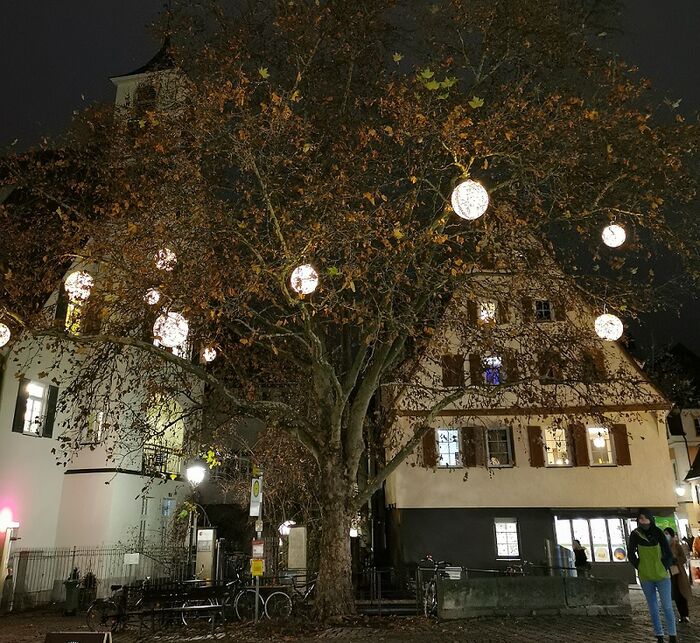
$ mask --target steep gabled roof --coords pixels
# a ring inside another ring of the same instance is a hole
[[[176,66],[171,52],[170,39],[167,35],[161,47],[151,59],[142,66],[126,74],[120,74],[110,77],[112,80],[126,77],[172,69]]]

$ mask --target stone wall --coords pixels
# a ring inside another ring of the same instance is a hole
[[[440,579],[438,588],[439,616],[444,619],[454,619],[490,615],[529,615],[544,614],[623,615],[631,613],[628,584],[621,580],[565,577],[527,577],[516,576],[482,579],[460,580]]]

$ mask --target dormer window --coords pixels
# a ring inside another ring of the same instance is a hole
[[[478,315],[478,320],[482,323],[496,323],[498,307],[496,301],[486,300],[484,301],[479,301],[477,305]]]
[[[545,299],[541,299],[539,300],[535,300],[535,321],[552,321],[553,319],[552,309],[550,301]]]

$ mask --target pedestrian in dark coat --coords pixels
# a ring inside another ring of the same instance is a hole
[[[672,597],[676,604],[680,617],[679,623],[690,623],[688,602],[692,595],[691,589],[685,567],[687,560],[684,550],[675,532],[672,528],[668,527],[663,530],[668,539],[675,562],[670,568],[672,588]]]

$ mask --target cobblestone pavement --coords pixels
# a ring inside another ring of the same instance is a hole
[[[590,616],[563,617],[545,616],[498,618],[492,617],[450,622],[436,622],[416,617],[361,618],[341,627],[323,628],[316,624],[293,624],[283,628],[266,623],[259,626],[231,624],[226,633],[218,632],[212,637],[207,631],[184,630],[180,628],[140,636],[135,632],[118,633],[114,637],[114,643],[140,643],[153,642],[183,643],[213,641],[244,643],[267,641],[274,643],[290,642],[299,643],[345,642],[424,643],[490,642],[539,643],[563,642],[570,643],[598,642],[625,643],[655,642],[640,589],[631,590],[632,617]],[[27,643],[42,642],[47,631],[76,631],[85,629],[83,617],[66,618],[47,611],[16,614],[0,617],[0,643]],[[700,598],[695,597],[691,606],[691,618],[695,616],[693,624],[679,626],[679,640],[683,643],[700,643]]]

